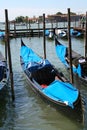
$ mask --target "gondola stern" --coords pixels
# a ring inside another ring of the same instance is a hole
[[[23,41],[21,37],[21,46],[25,46],[24,42]]]
[[[61,45],[61,44],[58,39],[58,36],[54,33],[55,45],[55,46],[60,45]]]

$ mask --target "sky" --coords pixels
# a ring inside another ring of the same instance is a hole
[[[26,16],[31,17],[29,18],[36,16],[34,17],[42,16],[44,12],[47,17],[48,13],[49,15],[54,14],[58,12],[67,13],[67,10],[69,7],[71,12],[76,12],[78,14],[82,14],[82,13],[86,14],[87,8],[87,0],[0,0],[0,22],[5,21],[5,9],[9,10],[8,11],[8,19],[11,20],[12,20],[19,16]]]

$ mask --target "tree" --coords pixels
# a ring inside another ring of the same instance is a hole
[[[56,15],[65,15],[63,13],[59,12],[57,12]],[[74,12],[70,12],[71,15],[76,15],[76,13]]]
[[[24,20],[27,24],[29,21],[29,17],[27,15],[24,19]]]
[[[57,12],[56,15],[64,15],[60,12]]]
[[[69,13],[72,15],[76,15],[76,13],[72,12]]]
[[[15,20],[17,23],[24,22],[24,17],[22,16],[20,16],[15,19]]]

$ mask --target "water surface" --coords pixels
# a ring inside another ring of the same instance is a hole
[[[85,105],[85,121],[84,126],[77,121],[72,120],[71,118],[64,115],[57,110],[56,109],[45,102],[35,93],[32,90],[29,85],[20,65],[20,49],[21,43],[20,38],[16,38],[18,39],[11,39],[10,41],[11,53],[12,63],[14,82],[15,100],[16,101],[12,102],[10,89],[8,91],[9,91],[5,96],[0,102],[0,130],[87,130],[87,105]],[[47,54],[46,55],[48,60],[52,63],[61,71],[68,77],[67,71],[65,69],[63,65],[57,57],[55,53],[55,50],[54,41],[50,41],[46,40],[46,50]],[[24,43],[28,46],[32,48],[35,52],[42,56],[43,56],[43,39],[42,37],[38,38],[39,37],[35,37],[31,38],[23,38]],[[84,55],[84,40],[82,39],[74,39],[73,37],[72,41],[72,45],[73,49],[83,55]],[[83,96],[86,103],[87,103],[87,85],[84,86],[78,83],[81,91],[82,96]],[[0,50],[4,55],[4,44],[1,40],[0,43]],[[69,41],[65,40],[62,40],[60,39],[61,42],[68,46],[67,42]],[[10,83],[9,83],[8,87],[10,88]]]

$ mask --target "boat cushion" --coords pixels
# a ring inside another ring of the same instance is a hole
[[[59,101],[64,103],[68,103],[66,104],[70,106],[73,108],[73,103],[77,100],[78,96],[78,90],[75,88],[69,83],[63,82],[56,80],[52,82],[48,87],[43,89],[43,93],[46,94],[46,95],[54,100]]]

